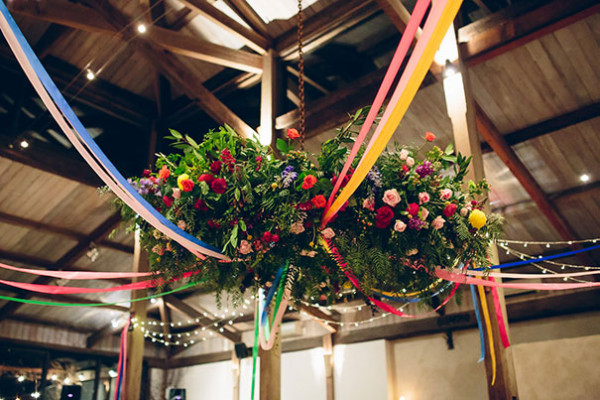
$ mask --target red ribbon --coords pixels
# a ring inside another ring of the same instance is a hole
[[[510,342],[508,336],[506,326],[503,315],[503,312],[499,297],[498,292],[496,287],[491,287],[492,294],[494,303],[494,307],[499,328],[499,331],[501,338],[502,343],[504,348],[508,348],[510,346]],[[495,282],[495,279],[493,277],[489,277],[489,281]]]
[[[39,276],[46,276],[60,279],[75,280],[87,280],[92,279],[96,280],[144,277],[155,275],[155,272],[145,272],[141,273],[127,272],[100,272],[78,271],[53,271],[22,268],[11,266],[6,264],[0,263],[0,268],[29,274]]]

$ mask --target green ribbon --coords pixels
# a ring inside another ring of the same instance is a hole
[[[252,381],[251,396],[251,400],[254,400],[255,394],[256,365],[258,354],[258,348],[259,326],[259,318],[260,320],[259,312],[258,301],[256,302],[255,313],[255,325],[254,336],[253,353],[252,351],[253,359]]]
[[[13,301],[28,304],[51,306],[70,307],[98,307],[122,304],[125,303],[130,303],[147,300],[154,298],[160,297],[181,291],[199,284],[203,281],[198,282],[191,282],[173,290],[141,298],[135,299],[125,300],[109,303],[70,303],[58,302],[42,301],[18,298],[6,296],[0,296],[0,300]]]

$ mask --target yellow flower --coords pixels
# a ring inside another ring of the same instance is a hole
[[[181,182],[189,179],[189,175],[187,174],[182,174],[178,176],[177,181],[177,182],[179,189],[183,191],[184,189]]]
[[[248,235],[247,238],[247,240],[252,240],[252,235]]]
[[[312,240],[309,244],[310,247],[313,248],[315,244],[314,243]]]
[[[277,183],[272,183],[271,185],[272,189],[277,189],[278,185]]]
[[[482,211],[478,210],[473,210],[469,216],[468,220],[471,225],[472,226],[477,229],[481,228],[486,224],[487,220],[486,216]]]

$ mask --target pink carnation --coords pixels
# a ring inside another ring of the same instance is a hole
[[[394,207],[401,201],[401,197],[396,189],[385,190],[383,197],[383,202],[387,204],[392,207]]]
[[[440,216],[437,216],[432,222],[432,227],[437,230],[441,229],[444,225],[445,221],[446,223],[445,219]]]
[[[363,202],[363,208],[367,209],[371,211],[374,211],[375,206],[375,202],[373,197],[367,197]]]
[[[239,252],[244,255],[249,253],[253,251],[252,248],[251,244],[246,240],[241,240],[240,243],[239,248]]]
[[[422,207],[421,210],[421,218],[422,220],[426,220],[429,214],[429,211],[425,208]]]
[[[418,195],[419,200],[419,204],[421,204],[426,203],[430,201],[430,195],[426,192],[420,192]]]
[[[448,189],[442,189],[440,192],[440,199],[445,200],[446,200],[450,199],[453,193],[452,190]]]
[[[290,228],[290,232],[294,234],[299,234],[305,231],[305,228],[303,222],[299,221],[294,223],[293,223]]]
[[[335,236],[335,232],[331,228],[327,228],[322,231],[322,235],[327,239],[330,239],[334,237]]]

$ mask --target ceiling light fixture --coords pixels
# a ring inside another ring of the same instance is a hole
[[[21,148],[25,149],[29,147],[29,142],[26,140],[22,140],[20,143]]]
[[[589,181],[590,181],[590,176],[587,174],[582,174],[580,177],[580,181],[585,183]]]
[[[86,76],[87,79],[91,81],[92,80],[94,80],[96,76],[95,75],[93,71],[89,70],[88,69]]]
[[[146,25],[142,24],[138,24],[137,27],[137,31],[142,34],[146,33],[147,29]]]

